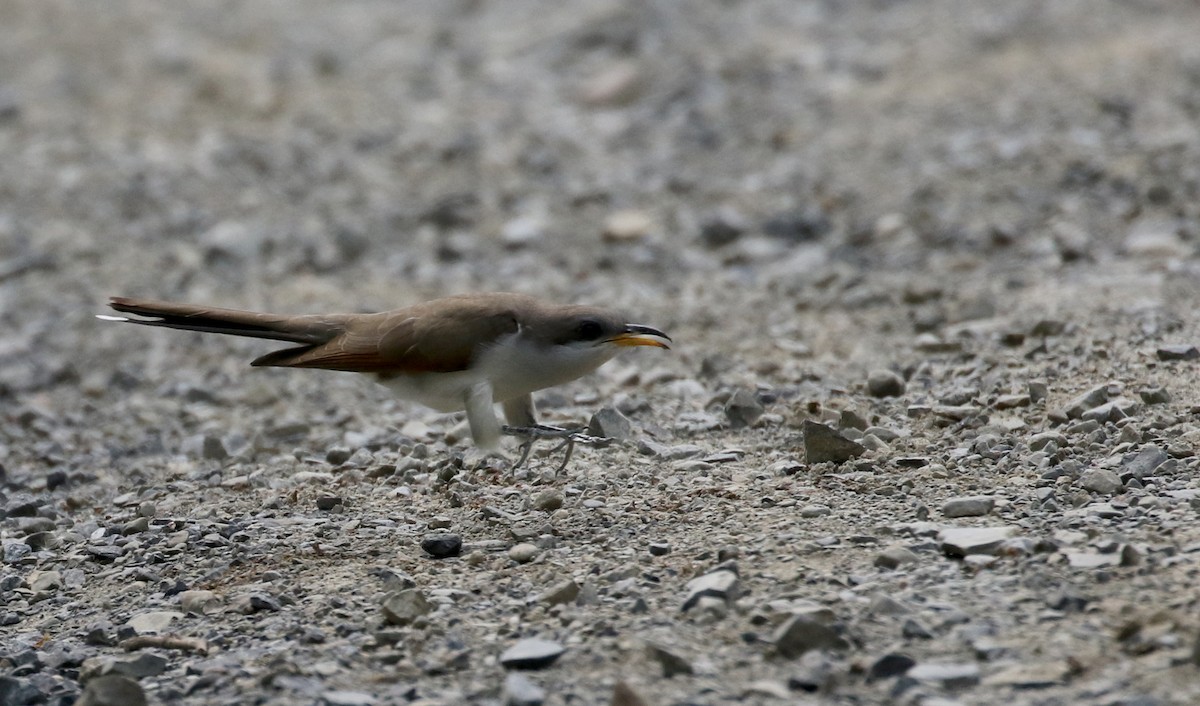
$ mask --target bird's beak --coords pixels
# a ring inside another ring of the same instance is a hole
[[[622,333],[607,340],[619,346],[651,346],[666,349],[670,348],[671,338],[664,333],[652,327],[636,324],[628,324]]]

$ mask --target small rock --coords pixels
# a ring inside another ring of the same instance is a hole
[[[1200,348],[1194,345],[1186,344],[1173,344],[1159,347],[1156,351],[1156,356],[1159,360],[1166,361],[1174,361],[1179,360],[1188,361],[1200,359]]]
[[[619,242],[641,240],[648,236],[654,229],[654,222],[651,216],[644,211],[634,210],[626,210],[613,213],[606,220],[602,235],[606,241]]]
[[[664,678],[670,678],[679,674],[694,674],[694,669],[690,661],[677,651],[665,645],[647,641],[646,646],[647,654],[654,660],[659,663],[662,668]]]
[[[146,532],[149,528],[149,518],[145,517],[140,517],[121,526],[120,533],[124,536]]]
[[[37,571],[31,572],[27,578],[27,582],[31,590],[35,593],[41,593],[58,589],[62,587],[63,583],[61,572],[51,570],[45,571]]]
[[[889,569],[895,569],[899,567],[914,564],[919,561],[919,557],[916,553],[905,547],[899,546],[893,546],[879,553],[875,558],[873,563],[877,567]]]
[[[432,611],[434,606],[428,601],[423,593],[417,588],[391,592],[382,601],[382,611],[386,621],[390,624],[398,626],[406,626]]]
[[[1027,383],[1028,396],[1029,396],[1031,403],[1037,403],[1046,399],[1049,394],[1049,386],[1045,381],[1035,380]]]
[[[146,706],[147,700],[143,690],[137,682],[127,677],[113,674],[92,678],[87,684],[75,706]]]
[[[577,582],[573,579],[567,579],[552,586],[537,597],[538,602],[553,606],[568,603],[575,600],[579,596],[581,588]]]
[[[459,556],[462,549],[462,539],[459,535],[451,533],[439,533],[429,535],[422,539],[421,548],[432,557],[440,559]]]
[[[184,455],[193,458],[218,461],[227,459],[229,455],[220,437],[209,434],[192,436],[184,441],[182,450]]]
[[[184,617],[183,613],[175,611],[152,611],[131,617],[126,624],[139,634],[158,633],[164,633],[175,619]]]
[[[904,379],[893,371],[885,369],[877,369],[870,372],[867,379],[867,392],[874,397],[898,397],[904,394],[906,386]]]
[[[519,563],[527,563],[535,558],[541,552],[537,545],[530,543],[519,543],[510,548],[508,552],[509,558]]]
[[[916,664],[916,660],[907,655],[898,653],[888,653],[876,660],[868,670],[867,681],[871,682],[903,675]]]
[[[564,501],[564,497],[562,493],[555,489],[546,489],[534,494],[532,501],[533,506],[537,509],[549,512],[560,509],[563,505]]]
[[[1063,410],[1067,417],[1073,419],[1078,419],[1088,410],[1100,406],[1109,400],[1109,386],[1105,384],[1093,388],[1071,400]]]
[[[811,519],[830,515],[832,511],[828,506],[817,504],[805,505],[800,509],[799,514],[801,518]]]
[[[214,591],[202,590],[190,590],[181,592],[179,596],[180,605],[185,613],[205,614],[210,613],[216,610],[220,603],[220,599]]]
[[[718,248],[733,243],[749,229],[751,224],[740,212],[729,206],[720,209],[702,220],[700,224],[700,238],[704,245],[710,248]]]
[[[507,669],[533,670],[543,668],[552,664],[565,652],[565,648],[559,643],[537,638],[527,638],[517,642],[502,653],[499,660],[501,665]]]
[[[1171,396],[1165,388],[1159,387],[1147,388],[1139,391],[1139,396],[1145,404],[1151,405],[1168,404],[1171,400]]]
[[[1135,454],[1125,459],[1122,464],[1122,471],[1140,480],[1152,474],[1160,466],[1168,460],[1169,456],[1164,450],[1155,445],[1149,445],[1142,448]]]
[[[724,410],[731,429],[739,429],[753,426],[762,416],[765,410],[762,404],[758,399],[754,392],[744,388],[736,391],[730,398],[726,404]]]
[[[118,659],[111,662],[105,672],[118,674],[135,679],[157,676],[165,672],[168,666],[167,659],[153,652],[143,651],[133,658],[129,659]]]
[[[922,639],[926,640],[933,639],[934,635],[931,631],[915,619],[909,618],[904,621],[902,625],[901,632],[902,636],[907,639]]]
[[[614,686],[613,692],[609,706],[649,706],[650,702],[635,690],[634,688],[624,681],[618,681]]]
[[[320,696],[320,702],[321,706],[374,706],[379,702],[371,695],[366,693],[353,691],[334,690],[323,692]]]
[[[948,518],[975,517],[989,514],[994,506],[994,498],[990,496],[967,496],[965,497],[953,498],[945,502],[942,507],[942,514]]]
[[[626,105],[635,100],[642,90],[643,72],[638,62],[630,59],[615,61],[590,78],[582,88],[579,96],[583,103],[597,107],[617,107]]]
[[[686,587],[687,596],[681,608],[685,612],[694,607],[701,599],[706,597],[718,599],[728,605],[737,600],[740,589],[740,580],[736,571],[728,568],[721,568],[702,575],[689,581]]]
[[[960,558],[975,554],[995,554],[1005,541],[1016,533],[1016,527],[1002,526],[995,527],[965,528],[943,528],[939,534],[939,540],[942,552],[948,556]]]
[[[785,658],[793,659],[799,657],[809,650],[848,650],[849,644],[831,626],[805,615],[794,615],[782,623],[774,632],[773,639],[776,651]]]
[[[592,436],[615,439],[621,441],[627,441],[633,438],[634,434],[632,424],[628,418],[616,409],[612,407],[603,407],[593,414],[588,425],[588,433]]]
[[[653,556],[659,556],[659,557],[668,555],[671,551],[671,545],[666,542],[653,542],[648,545],[648,552]]]
[[[907,670],[907,676],[918,681],[933,683],[947,689],[959,689],[977,685],[980,680],[980,667],[974,663],[921,663]]]
[[[1013,687],[1019,689],[1043,689],[1055,686],[1063,683],[1070,673],[1070,669],[1064,663],[1054,661],[1014,664],[988,676],[983,681],[984,686],[992,686]]]
[[[513,672],[506,676],[504,687],[504,706],[540,706],[545,702],[546,692],[527,677],[520,673]]]
[[[242,614],[249,615],[261,612],[276,612],[282,609],[282,607],[278,600],[262,592],[255,592],[238,597],[231,606],[234,611]]]
[[[324,495],[317,498],[316,503],[317,508],[322,511],[330,511],[339,506],[343,505],[342,497],[330,495]]]
[[[1112,495],[1122,492],[1124,488],[1119,476],[1111,470],[1093,468],[1082,473],[1079,479],[1079,485],[1087,491],[1108,495]]]
[[[863,454],[867,450],[862,445],[848,439],[827,426],[809,420],[805,420],[802,428],[805,448],[806,460],[809,464],[816,463],[829,462],[840,464]]]

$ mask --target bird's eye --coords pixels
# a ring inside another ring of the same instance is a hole
[[[600,337],[603,332],[603,328],[599,322],[589,319],[579,323],[577,327],[577,332],[581,340],[594,340]]]

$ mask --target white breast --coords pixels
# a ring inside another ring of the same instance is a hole
[[[546,346],[530,342],[518,332],[503,338],[485,350],[471,370],[448,373],[427,373],[399,376],[380,382],[400,397],[417,402],[441,412],[464,410],[467,393],[481,381],[491,384],[493,400],[498,403],[570,381],[591,372],[612,358],[619,351],[615,346],[583,344]]]

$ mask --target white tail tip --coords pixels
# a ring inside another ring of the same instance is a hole
[[[102,320],[106,321],[123,322],[127,322],[131,320],[126,317],[107,315],[95,315],[96,318]]]

